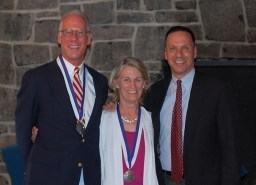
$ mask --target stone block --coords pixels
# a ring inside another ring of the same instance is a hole
[[[8,132],[7,125],[3,123],[0,123],[0,135],[3,134],[7,133]]]
[[[164,77],[165,76],[161,73],[153,73],[151,72],[150,74],[151,84],[153,84],[163,79]]]
[[[188,25],[187,27],[192,30],[193,34],[194,32],[195,40],[202,40],[203,39],[203,35],[201,25],[197,25],[195,24],[193,25]]]
[[[61,5],[60,8],[60,15],[62,16],[66,13],[73,10],[81,10],[80,5],[69,4],[67,5]]]
[[[33,64],[42,64],[50,61],[49,48],[48,46],[32,45],[14,45],[14,49],[13,50],[15,61],[18,66],[23,66]]]
[[[0,173],[8,173],[8,171],[5,165],[0,165]],[[0,184],[2,185],[1,182],[1,175],[0,178]]]
[[[29,70],[30,69],[32,68],[18,68],[16,71],[16,86],[19,87],[20,87],[22,78],[25,72]]]
[[[7,178],[1,175],[0,176],[0,184],[3,185],[12,185],[8,182]],[[7,168],[4,172],[0,172],[1,173],[7,173]]]
[[[57,45],[55,46],[53,46],[51,47],[52,55],[51,61],[57,58],[61,53],[60,47]]]
[[[9,41],[22,41],[29,40],[31,35],[33,22],[33,14],[28,14],[6,13],[1,13],[0,11],[0,40]]]
[[[188,0],[184,1],[176,1],[175,4],[176,9],[181,10],[196,9],[196,1],[194,0]]]
[[[0,10],[13,10],[14,8],[14,0],[2,0],[0,3]]]
[[[220,50],[221,44],[219,43],[198,43],[196,44],[197,48],[197,58],[199,58],[204,59],[202,58],[209,59],[219,59],[220,57]]]
[[[11,133],[15,133],[16,132],[15,127],[15,123],[11,124],[13,125],[9,125],[9,129]]]
[[[60,3],[71,2],[76,2],[78,0],[60,0]],[[82,1],[83,1],[83,0],[79,0]],[[88,0],[85,0],[86,1]]]
[[[210,1],[200,0],[199,2],[202,20],[203,26],[205,33],[205,37],[207,40],[224,41],[245,41],[245,27],[242,8],[241,3],[240,1],[228,0],[214,1]]]
[[[125,23],[145,23],[152,22],[153,20],[153,15],[148,13],[132,12],[119,12],[121,13],[117,13],[116,20],[118,24]]]
[[[58,20],[44,20],[40,21],[36,21],[35,24],[35,42],[46,42],[57,43],[57,38],[59,26],[60,21]]]
[[[255,43],[256,41],[256,30],[248,30],[247,37],[249,43]]]
[[[162,1],[156,0],[142,0],[144,1],[144,5],[146,8],[146,10],[157,10],[166,9],[170,9],[172,8],[171,4],[172,6],[172,0],[160,0]]]
[[[139,10],[140,8],[140,0],[128,0],[130,1],[124,0],[117,0],[117,10]]]
[[[195,12],[187,11],[189,12],[169,11],[159,11],[158,13],[157,11],[155,16],[156,22],[175,22],[184,23],[193,22],[197,22],[198,20],[197,16]]]
[[[232,44],[225,44],[223,45],[222,54],[222,58],[228,58],[245,59],[255,59],[256,57],[256,45],[250,45]]]
[[[83,8],[85,12],[89,18],[90,20],[90,24],[105,24],[112,23],[114,20],[114,2],[112,1],[108,2],[100,2],[89,4],[85,4],[84,3]]]
[[[147,68],[149,72],[150,71],[158,72],[162,70],[162,63],[157,61],[154,61],[150,62],[144,62],[144,64]]]
[[[6,88],[0,87],[0,121],[9,121],[14,119],[14,112],[16,104],[16,91],[12,89],[8,89]],[[0,146],[4,146],[2,145],[0,144]]]
[[[19,10],[25,10],[42,9],[50,9],[57,8],[58,6],[58,0],[28,0],[30,1],[26,0],[19,0],[16,8]]]
[[[59,17],[59,13],[57,12],[38,12],[40,13],[36,13],[36,17],[39,18],[43,18],[48,17],[46,18],[51,17]]]
[[[256,1],[254,0],[244,0],[244,5],[247,17],[248,25],[251,27],[256,27],[256,19],[255,21],[256,15]]]
[[[121,59],[127,56],[132,56],[131,49],[131,43],[129,42],[106,42],[104,43],[95,43],[94,48],[93,46],[92,52],[93,52],[91,57],[90,64],[94,69],[102,71],[112,71],[115,65],[121,61]]]
[[[162,26],[158,27],[143,26],[139,27],[138,28],[138,29],[135,40],[135,56],[143,61],[152,60],[156,60],[160,61],[164,59],[164,49],[165,45],[164,41],[166,32],[168,31],[170,27],[165,26],[167,27]]]
[[[132,26],[125,26],[121,25],[119,26],[91,26],[91,32],[93,35],[93,40],[107,40],[120,39],[124,39],[131,38],[134,32],[134,27]]]
[[[0,139],[0,146],[3,147],[13,144],[17,143],[16,142],[16,136],[14,135],[3,135],[5,136],[1,136]]]
[[[14,71],[12,61],[11,46],[8,44],[1,44],[0,42],[0,84],[10,85],[14,84]]]
[[[2,157],[2,155],[0,155],[0,163],[3,163],[4,161]]]

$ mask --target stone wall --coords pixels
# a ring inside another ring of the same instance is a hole
[[[59,54],[59,49],[57,43],[57,35],[59,20],[64,13],[72,9],[79,9],[85,11],[90,18],[93,41],[85,62],[108,77],[115,64],[119,62],[122,57],[127,56],[134,56],[139,58],[144,61],[149,70],[153,83],[163,78],[162,67],[165,34],[170,27],[176,25],[183,25],[187,26],[193,30],[195,34],[198,50],[198,58],[213,59],[221,59],[240,58],[245,59],[256,58],[256,0],[29,0],[0,0],[0,147],[8,145],[16,142],[15,134],[14,113],[16,102],[16,95],[19,89],[22,76],[27,70],[35,67],[52,60]],[[11,182],[2,159],[0,156],[0,185],[11,184]]]

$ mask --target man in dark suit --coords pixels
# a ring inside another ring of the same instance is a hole
[[[195,39],[192,31],[185,27],[177,26],[172,28],[167,32],[165,40],[165,57],[169,64],[172,76],[153,84],[150,91],[146,97],[144,105],[146,109],[152,113],[152,117],[155,135],[154,137],[155,153],[160,153],[156,158],[156,162],[159,184],[173,185],[177,184],[182,185],[240,185],[241,167],[239,133],[238,113],[234,94],[229,83],[213,77],[207,76],[195,71],[194,64],[194,60],[197,55],[197,50],[195,44]],[[171,161],[171,155],[174,149],[171,145],[172,115],[176,98],[177,81],[181,79],[182,95],[182,127],[181,131],[182,139],[182,160],[181,164],[182,172],[180,179],[176,180],[173,176],[174,167],[171,165],[177,161]]]
[[[100,185],[101,179],[99,147],[99,126],[102,109],[107,97],[107,80],[105,77],[83,63],[84,58],[88,47],[91,43],[92,37],[89,22],[87,17],[83,12],[75,10],[64,15],[61,20],[58,35],[58,42],[61,47],[61,55],[55,60],[25,73],[20,90],[17,96],[17,105],[15,113],[17,142],[21,155],[26,167],[25,185]],[[30,139],[32,126],[36,126],[39,129],[37,137],[33,145]]]

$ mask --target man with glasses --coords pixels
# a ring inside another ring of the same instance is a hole
[[[107,97],[107,80],[105,77],[83,63],[84,58],[88,47],[91,43],[92,37],[88,18],[83,12],[76,10],[68,13],[63,16],[60,23],[58,35],[58,42],[61,47],[61,54],[53,61],[24,73],[20,90],[17,96],[17,105],[15,113],[17,141],[21,155],[26,167],[26,172],[24,184],[29,185],[88,185],[100,185],[101,178],[100,167],[99,142],[99,126],[102,109]],[[31,130],[34,125],[39,129],[34,145],[31,141]]]

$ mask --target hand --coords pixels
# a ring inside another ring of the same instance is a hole
[[[31,139],[34,144],[38,131],[38,128],[36,128],[35,125],[32,129],[32,132]]]
[[[116,103],[114,102],[110,102],[106,103],[103,107],[103,110],[105,110],[109,112],[113,112],[116,108]]]

